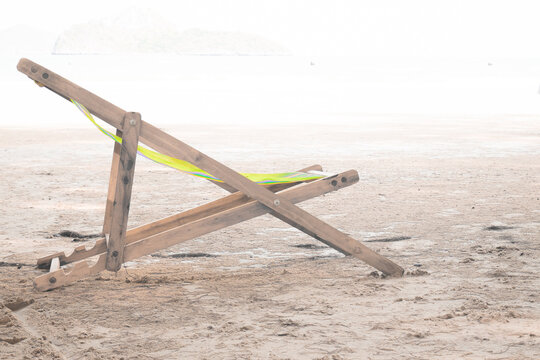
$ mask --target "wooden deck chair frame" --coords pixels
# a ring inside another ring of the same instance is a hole
[[[361,243],[295,205],[299,202],[352,185],[358,181],[358,173],[352,170],[313,181],[302,183],[277,184],[266,186],[255,183],[219,162],[193,148],[147,122],[142,121],[139,113],[127,112],[34,62],[24,58],[19,61],[17,69],[41,86],[54,92],[66,99],[72,99],[86,107],[88,111],[114,127],[123,138],[122,145],[115,142],[103,229],[104,238],[97,240],[93,247],[79,246],[67,257],[63,251],[38,259],[38,268],[49,268],[49,272],[34,279],[35,288],[42,291],[54,289],[103,270],[118,271],[123,263],[177,244],[267,213],[272,215],[346,255],[351,255],[359,259],[390,276],[402,276],[404,270],[395,263],[373,251]],[[127,226],[137,149],[139,141],[164,154],[187,161],[220,179],[224,182],[213,182],[233,194],[198,207],[127,231]],[[85,259],[97,256],[97,262],[90,266]],[[301,170],[322,170],[318,164]]]

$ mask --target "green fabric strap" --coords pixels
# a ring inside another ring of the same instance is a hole
[[[139,145],[138,150],[139,154],[153,161],[170,167],[191,175],[205,178],[212,181],[223,182],[223,181],[213,176],[207,172],[186,161],[171,157],[144,147]],[[285,173],[262,174],[258,173],[242,173],[242,175],[254,182],[261,184],[272,184],[283,183],[302,182],[322,178],[322,175],[299,172],[287,172]],[[122,144],[122,138],[117,136],[106,130],[97,123],[90,112],[81,104],[74,100],[70,99],[86,116],[100,131],[118,143]]]

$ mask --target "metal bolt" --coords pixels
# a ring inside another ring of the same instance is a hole
[[[118,255],[118,251],[113,251],[112,254],[113,257],[117,257]]]
[[[280,200],[279,199],[275,199],[273,202],[275,206],[279,206],[280,204]]]
[[[129,123],[131,123],[129,124],[133,126],[136,125],[136,120],[134,119],[130,119]]]
[[[55,277],[51,277],[50,279],[49,277],[49,281],[52,285],[53,284],[56,282],[56,278]]]

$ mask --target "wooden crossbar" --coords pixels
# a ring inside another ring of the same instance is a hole
[[[110,234],[111,228],[112,218],[111,214],[114,206],[114,200],[116,189],[118,173],[118,169],[121,149],[122,149],[122,145],[118,142],[114,142],[114,146],[112,162],[110,175],[108,192],[105,213],[102,234]],[[122,132],[117,129],[116,132],[116,136],[122,137]]]
[[[108,234],[106,269],[110,271],[118,271],[124,261],[123,256],[130,204],[137,152],[139,134],[141,123],[141,116],[137,113],[126,113],[124,117],[122,129],[123,137],[120,153],[118,157],[116,185],[114,189],[114,199],[111,213],[110,234]]]
[[[245,220],[255,214],[269,213],[300,230],[345,254],[352,255],[390,276],[400,276],[404,273],[401,267],[370,249],[361,243],[295,205],[301,199],[316,196],[328,191],[328,187],[339,189],[358,180],[349,172],[337,177],[327,178],[281,191],[285,186],[270,188],[255,183],[228,167],[141,119],[139,114],[127,112],[43,67],[27,59],[21,59],[17,68],[39,84],[67,99],[72,99],[83,105],[92,113],[116,128],[122,135],[125,143],[121,147],[115,146],[103,232],[109,241],[98,240],[93,248],[88,250],[79,248],[67,258],[62,252],[39,260],[42,265],[57,257],[61,263],[83,259],[89,254],[100,255],[97,263],[90,268],[85,262],[76,262],[67,275],[62,268],[37,278],[36,287],[43,290],[57,287],[86,275],[105,269],[117,271],[124,262],[205,233],[229,226],[239,219]],[[192,211],[202,217],[178,214],[179,219],[191,219],[181,224],[176,220],[159,221],[127,232],[127,222],[136,151],[138,140],[167,155],[187,161],[218,178],[224,182],[213,182],[234,194],[225,198],[224,203],[211,203]],[[303,195],[297,198],[296,191]]]

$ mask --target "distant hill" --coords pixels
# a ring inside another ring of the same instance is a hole
[[[163,53],[193,55],[285,55],[289,52],[281,46],[260,36],[245,33],[208,31],[199,29],[192,29],[180,32],[159,15],[150,11],[132,10],[119,16],[97,20],[73,26],[62,33],[57,39],[52,54],[111,54],[134,53]]]
[[[50,53],[55,38],[54,34],[47,33],[25,25],[17,25],[0,30],[0,53],[5,54],[17,54]]]

